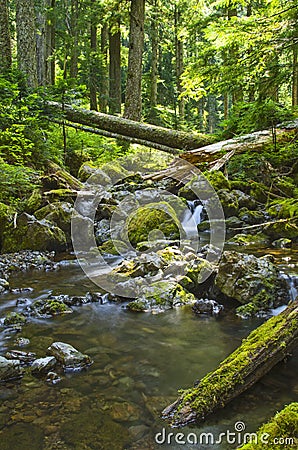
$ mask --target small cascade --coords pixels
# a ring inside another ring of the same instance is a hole
[[[289,274],[283,272],[281,275],[282,277],[286,282],[288,286],[289,290],[289,295],[291,300],[295,300],[298,295],[298,277],[297,275]]]
[[[203,205],[196,200],[194,201],[188,201],[188,209],[187,209],[181,222],[183,228],[186,233],[188,238],[194,237],[198,237],[197,225],[200,224],[201,220],[201,216],[203,208]]]

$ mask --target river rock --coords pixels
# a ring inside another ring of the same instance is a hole
[[[291,248],[292,244],[292,240],[291,239],[281,238],[272,242],[272,246],[276,248]],[[0,283],[1,285],[1,281],[0,279]]]
[[[57,362],[56,358],[52,356],[48,357],[41,358],[34,360],[31,366],[31,372],[38,375],[41,374],[46,374],[54,368]]]
[[[252,255],[242,254],[232,251],[227,251],[223,253],[219,268],[218,273],[215,279],[215,285],[223,294],[231,298],[235,299],[243,305],[250,304],[254,307],[249,306],[250,315],[253,315],[259,311],[267,310],[285,303],[289,300],[289,294],[284,281],[280,276],[278,269],[272,262],[269,257],[264,257],[258,258]]]
[[[34,216],[24,213],[17,218],[16,227],[10,224],[6,227],[3,233],[2,252],[6,252],[9,253],[27,249],[45,251],[43,250],[56,251],[60,251],[66,249],[66,238],[64,233],[61,229],[44,219],[42,220],[37,220]]]
[[[31,315],[35,317],[41,317],[45,318],[68,313],[72,313],[73,311],[64,301],[65,297],[68,298],[68,296],[60,295],[62,296],[51,296],[45,299],[39,299],[33,302],[33,303],[28,309]]]
[[[18,325],[24,325],[26,321],[26,317],[22,314],[16,313],[17,312],[12,312],[8,314],[7,315],[4,320],[4,324],[5,326]]]
[[[269,238],[265,235],[262,233],[257,233],[253,234],[238,234],[234,236],[227,241],[227,243],[239,246],[244,246],[248,248],[263,248],[268,246],[270,242]]]
[[[83,354],[69,344],[61,342],[54,342],[48,349],[48,353],[56,358],[63,366],[65,370],[72,369],[77,369],[79,370],[93,363],[92,359],[87,355]]]
[[[194,303],[196,299],[194,295],[183,288],[179,283],[171,281],[158,281],[144,287],[142,295],[134,301],[128,303],[127,308],[132,311],[149,311],[156,313],[164,311],[172,308]]]
[[[23,370],[21,367],[20,361],[16,360],[9,360],[1,356],[0,357],[0,381],[7,381],[9,380],[21,378],[23,374]]]
[[[6,279],[2,278],[0,278],[0,294],[4,293],[4,292],[9,290],[9,283]]]
[[[67,202],[55,202],[50,204],[43,207],[35,212],[35,217],[39,220],[45,219],[58,227],[70,237],[71,218],[73,209],[72,204]]]
[[[204,315],[216,315],[220,314],[223,310],[224,309],[223,305],[222,305],[218,303],[214,300],[204,299],[200,299],[195,302],[195,303],[192,308],[192,310],[195,314],[199,315],[203,314]]]
[[[86,181],[90,184],[102,185],[104,186],[112,184],[111,178],[103,171],[97,167],[96,167],[90,162],[87,162],[83,163],[78,172],[78,177],[82,182],[86,182]]]
[[[24,347],[30,344],[30,340],[27,338],[23,337],[19,337],[17,338],[16,338],[14,342],[15,344],[16,345],[20,347]]]
[[[6,351],[5,357],[10,360],[18,360],[20,363],[25,364],[30,364],[36,358],[36,354],[32,352],[28,352],[17,350],[12,350],[7,352]]]

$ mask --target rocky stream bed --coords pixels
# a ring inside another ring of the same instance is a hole
[[[298,255],[296,230],[274,221],[273,213],[265,209],[257,195],[233,185],[219,172],[211,177],[210,182],[220,201],[226,221],[227,239],[224,249],[210,243],[213,231],[225,226],[220,219],[212,223],[205,214],[214,198],[207,191],[199,201],[194,195],[196,179],[182,186],[170,179],[154,182],[131,172],[121,173],[111,166],[105,173],[85,165],[81,168],[79,181],[55,168],[50,176],[44,177],[42,187],[29,198],[26,211],[19,216],[10,208],[0,207],[1,243],[0,267],[1,323],[0,347],[1,411],[0,434],[2,449],[87,449],[158,448],[154,435],[166,426],[159,417],[162,409],[174,399],[178,388],[189,385],[212,369],[240,343],[242,338],[266,319],[282,310],[297,295],[298,279],[297,275]],[[281,406],[297,397],[297,354],[285,364],[280,364],[251,390],[233,402],[228,410],[214,416],[201,430],[217,433],[234,424],[240,416],[252,431]],[[80,265],[74,257],[71,233],[79,242],[79,248],[75,248]],[[73,205],[79,191],[80,201]]]

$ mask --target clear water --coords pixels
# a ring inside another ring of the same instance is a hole
[[[202,377],[239,345],[243,337],[260,324],[260,320],[241,321],[229,313],[220,319],[195,317],[189,308],[174,310],[158,315],[129,313],[119,304],[91,304],[77,308],[73,314],[27,323],[20,334],[30,339],[30,345],[24,349],[37,353],[40,357],[45,355],[47,347],[54,341],[64,341],[93,357],[94,364],[85,372],[64,374],[61,382],[55,385],[34,378],[28,374],[19,382],[0,385],[0,448],[4,450],[80,449],[157,449],[162,447],[176,449],[229,449],[238,447],[224,442],[219,445],[178,445],[171,439],[169,444],[158,445],[154,436],[165,428],[167,433],[178,433],[182,430],[171,430],[160,417],[161,410],[177,398],[177,389],[191,386],[195,380]],[[298,359],[297,353],[286,362],[280,363],[253,388],[199,426],[182,429],[183,433],[213,432],[215,437],[221,432],[228,430],[234,431],[234,423],[240,420],[246,423],[246,431],[254,431],[258,426],[286,404],[297,399],[298,389],[297,373]],[[32,299],[53,293],[84,294],[89,290],[97,290],[86,278],[80,268],[73,264],[51,273],[34,272],[21,275],[11,280],[13,287],[33,287],[34,292],[22,296]],[[16,300],[20,295],[9,294],[1,297],[1,315],[14,308]],[[16,336],[2,332],[0,338],[0,354],[15,347],[13,342]]]

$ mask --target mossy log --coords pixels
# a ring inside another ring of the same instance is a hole
[[[271,318],[251,333],[234,352],[225,359],[215,371],[209,373],[192,388],[181,391],[178,399],[172,404],[163,410],[163,418],[168,419],[173,426],[181,427],[193,422],[201,422],[216,410],[223,407],[233,399],[249,388],[289,354],[297,343],[298,337],[298,298],[279,315]]]
[[[67,121],[99,129],[122,136],[126,136],[146,141],[149,146],[151,142],[175,149],[189,150],[205,146],[215,141],[211,136],[197,133],[190,133],[168,129],[145,123],[141,123],[115,116],[105,114],[81,108],[75,108],[69,105],[65,105],[55,102],[46,102],[47,113],[50,113],[48,117],[51,118],[51,112],[55,114],[54,120],[57,120],[57,113],[62,115]]]

